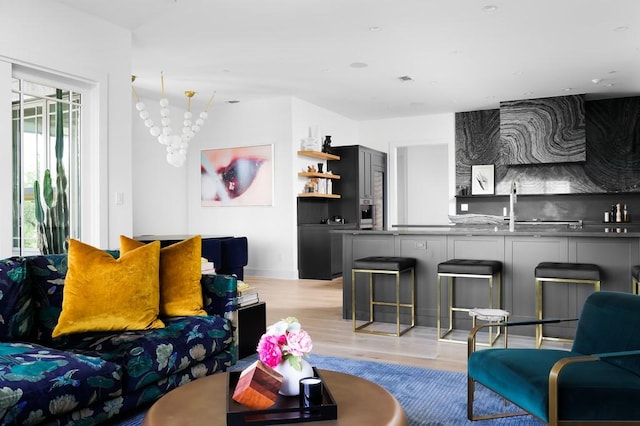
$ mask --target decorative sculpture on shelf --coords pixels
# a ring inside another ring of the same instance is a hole
[[[331,136],[327,135],[326,137],[325,135],[325,139],[322,146],[322,152],[330,154],[332,153],[331,142]]]
[[[168,163],[176,167],[181,167],[185,161],[189,143],[195,134],[199,132],[208,116],[208,111],[216,94],[212,95],[203,112],[199,113],[199,118],[194,122],[192,121],[191,104],[191,98],[197,93],[193,91],[184,91],[187,98],[187,109],[184,114],[182,135],[174,134],[171,125],[169,105],[169,101],[165,96],[163,73],[161,71],[161,92],[160,107],[161,121],[162,129],[158,126],[149,118],[149,114],[144,103],[140,99],[133,85],[132,89],[136,102],[135,106],[139,113],[140,118],[144,121],[145,125],[149,130],[151,135],[157,138],[159,143],[166,145],[167,154],[166,158]],[[132,84],[136,81],[136,76],[132,74]]]

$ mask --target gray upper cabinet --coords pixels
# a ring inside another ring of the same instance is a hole
[[[580,95],[500,102],[500,139],[506,164],[512,165],[525,164],[545,164],[579,162],[586,162],[586,142],[584,98]]]
[[[333,153],[340,156],[340,161],[327,161],[327,168],[333,172],[341,175],[341,179],[334,182],[333,187],[335,192],[341,194],[342,198],[330,206],[330,215],[338,215],[343,217],[347,223],[359,223],[361,212],[361,202],[367,198],[375,207],[374,229],[381,229],[385,226],[384,221],[384,212],[386,204],[386,192],[385,183],[386,179],[387,157],[385,153],[360,145],[350,145],[348,146],[338,146],[332,148]]]

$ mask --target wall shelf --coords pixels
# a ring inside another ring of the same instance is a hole
[[[297,151],[297,155],[323,160],[340,160],[339,156],[318,151],[302,151]],[[340,175],[330,173],[308,172],[298,172],[298,177],[313,179],[317,178],[332,179],[341,179]],[[331,194],[316,192],[309,193],[306,192],[298,194],[298,198],[310,198],[333,199],[338,199],[342,197],[338,194]],[[332,182],[327,181],[328,183]]]
[[[304,198],[329,198],[336,199],[341,198],[341,196],[337,194],[332,194],[312,193],[301,193],[297,195],[299,196],[297,197]]]
[[[340,160],[340,157],[336,155],[331,154],[318,151],[298,151],[297,154],[301,156],[311,157],[312,158],[326,160]]]
[[[311,178],[315,177],[319,178],[336,179],[341,179],[340,175],[324,173],[312,172],[299,172],[298,175],[300,177],[307,177]]]

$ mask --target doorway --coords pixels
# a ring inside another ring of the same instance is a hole
[[[443,225],[448,223],[450,193],[449,182],[449,145],[444,144],[438,144],[403,146],[398,146],[396,152],[396,193],[397,219],[396,224],[403,225]]]

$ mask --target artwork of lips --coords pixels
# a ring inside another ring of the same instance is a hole
[[[226,167],[219,167],[216,171],[221,180],[228,195],[228,198],[233,199],[238,197],[244,193],[252,184],[261,166],[265,160],[257,157],[245,157],[243,158],[235,158]],[[216,194],[215,198],[216,202],[222,199],[219,194]]]

